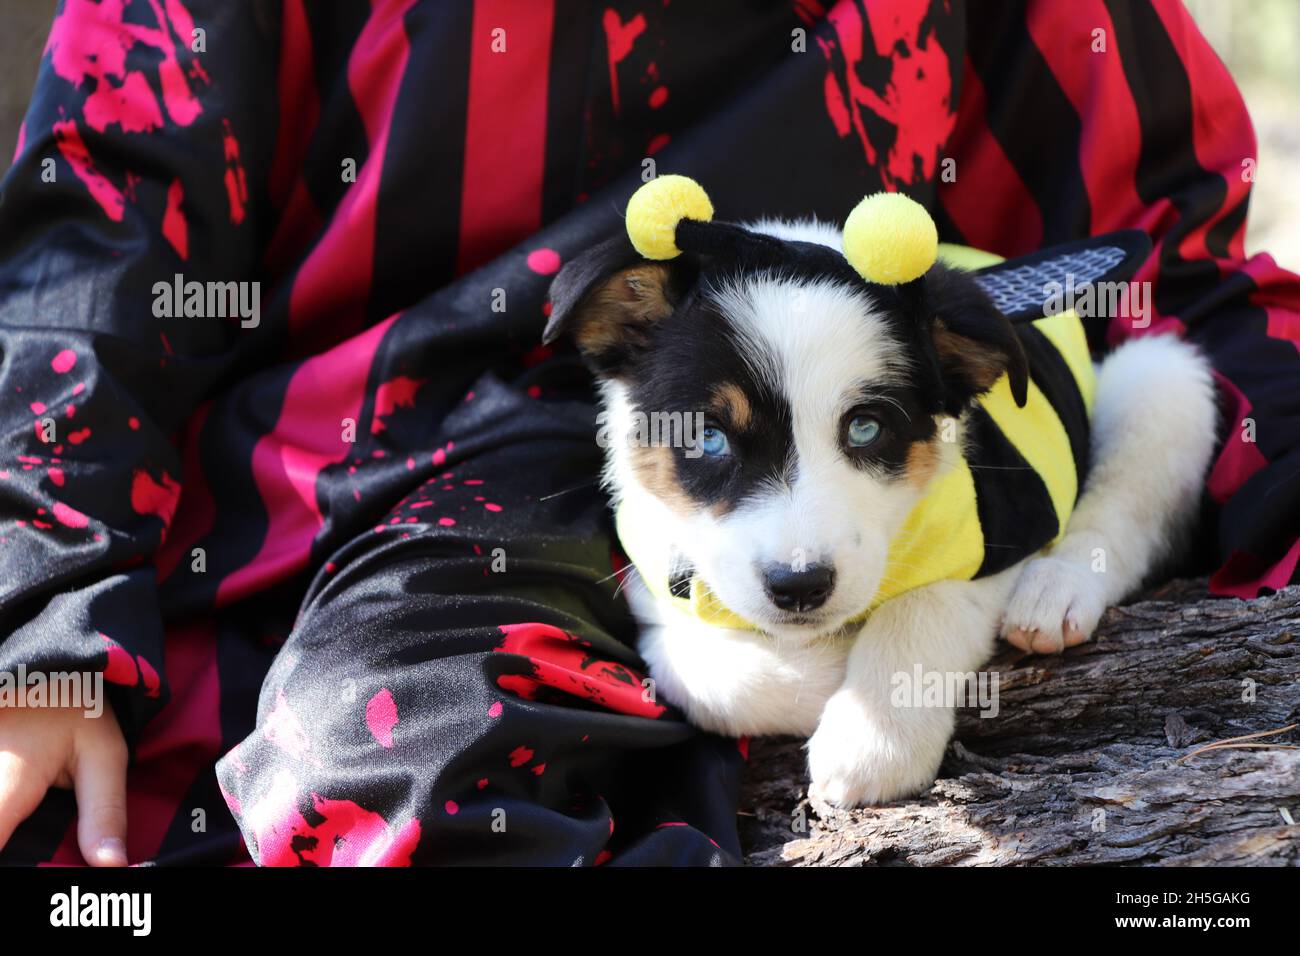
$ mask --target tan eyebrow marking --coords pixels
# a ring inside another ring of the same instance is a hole
[[[938,470],[942,458],[938,438],[925,441],[920,441],[913,444],[909,450],[904,470],[905,480],[917,488],[923,488]]]
[[[709,408],[734,428],[743,430],[749,427],[753,418],[753,409],[743,390],[736,383],[726,382],[714,387]]]
[[[631,449],[631,465],[641,484],[670,508],[681,515],[690,516],[698,510],[678,481],[672,451],[667,445],[636,446]]]

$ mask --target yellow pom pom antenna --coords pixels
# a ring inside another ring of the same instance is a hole
[[[891,285],[909,282],[922,276],[936,261],[938,246],[937,229],[931,217],[922,205],[902,194],[881,192],[865,197],[850,214],[843,229],[843,251],[848,263],[866,280],[873,283]]]
[[[710,222],[713,215],[713,207],[703,188],[692,179],[679,175],[664,175],[651,180],[640,187],[629,200],[626,211],[626,229],[633,247],[645,258],[655,260],[670,259],[682,254],[676,243],[676,228],[682,218]]]

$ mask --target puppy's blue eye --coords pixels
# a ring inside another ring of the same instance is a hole
[[[729,442],[725,432],[718,428],[711,426],[703,428],[700,437],[699,446],[704,454],[716,457],[725,455],[729,453]]]
[[[866,415],[858,415],[851,419],[847,428],[847,442],[852,447],[864,447],[870,445],[879,437],[881,430],[881,424],[877,419]]]

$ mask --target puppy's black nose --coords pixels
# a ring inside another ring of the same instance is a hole
[[[823,605],[833,589],[835,573],[831,565],[811,564],[797,570],[788,565],[771,565],[764,570],[763,577],[764,586],[772,602],[780,609],[799,612],[811,611]]]

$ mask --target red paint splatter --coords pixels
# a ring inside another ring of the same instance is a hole
[[[93,129],[102,133],[111,124],[117,124],[125,133],[144,133],[162,127],[162,113],[147,75],[141,70],[127,70],[128,55],[138,43],[155,49],[160,57],[137,58],[131,62],[155,62],[163,107],[172,121],[182,126],[190,124],[203,111],[188,83],[178,60],[177,48],[186,49],[194,27],[192,18],[180,0],[149,0],[155,22],[153,27],[124,18],[127,0],[66,0],[53,24],[46,47],[54,73],[77,88],[93,87],[84,105],[84,120]],[[58,149],[111,220],[122,221],[125,202],[122,192],[96,169],[74,120],[56,121],[53,130]]]
[[[229,121],[223,118],[223,149],[226,166],[224,180],[228,200],[230,221],[238,226],[245,217],[245,207],[248,197],[248,193],[245,172],[240,159],[239,145]]]
[[[141,675],[141,681],[146,690],[146,697],[151,698],[158,698],[160,694],[161,680],[156,670],[144,657],[137,655],[136,659]]]
[[[55,502],[53,506],[53,516],[66,527],[79,529],[88,526],[89,518],[84,514],[61,502]]]
[[[561,258],[555,250],[548,248],[540,248],[529,253],[527,257],[527,265],[533,272],[543,275],[551,275],[557,272],[561,265]]]
[[[77,431],[71,433],[67,436],[70,443],[74,445],[80,445],[91,437],[92,432],[89,427],[85,427]]]
[[[116,641],[101,633],[100,637],[104,644],[108,656],[103,671],[105,681],[122,686],[135,686],[139,679],[136,663],[130,654]]]
[[[488,709],[488,716],[492,718],[496,718],[500,717],[503,711],[503,706],[502,702],[498,701],[490,705]]]
[[[288,770],[277,773],[269,792],[260,800],[249,806],[244,815],[245,824],[252,835],[258,862],[264,866],[310,865],[325,866],[409,866],[421,836],[421,824],[413,817],[399,827],[389,823],[381,816],[347,800],[329,800],[312,793],[312,810],[324,820],[318,824],[309,824],[302,814],[297,781]]]
[[[143,73],[134,71],[127,74],[121,86],[115,87],[103,82],[84,102],[83,114],[88,126],[102,133],[110,124],[117,123],[125,133],[148,133],[163,126],[163,119],[157,102]]]
[[[110,220],[120,222],[124,219],[125,198],[115,185],[97,170],[75,122],[71,120],[61,120],[53,123],[52,132],[61,155],[72,167],[75,174],[84,184],[92,197],[99,205]]]
[[[184,197],[184,191],[180,178],[175,178],[168,189],[166,206],[162,226],[162,234],[182,259],[188,259],[188,224],[181,207]]]
[[[617,712],[656,719],[665,712],[665,706],[643,699],[643,676],[621,664],[595,656],[591,643],[553,626],[539,623],[526,623],[499,626],[504,638],[495,651],[525,657],[530,667],[527,673],[502,675],[497,678],[497,685],[527,699],[535,699],[542,688],[550,688],[585,699]]]
[[[50,468],[48,474],[50,479],[55,486],[60,487],[64,486],[65,482],[65,476],[63,470],[60,468]]]
[[[201,112],[201,106],[190,90],[177,59],[177,38],[187,45],[194,30],[193,19],[180,0],[165,0],[165,4],[150,0],[156,26],[149,27],[137,22],[125,22],[124,11],[129,0],[67,0],[53,25],[46,47],[55,73],[75,86],[81,86],[89,79],[94,79],[96,90],[125,86],[131,75],[144,75],[126,68],[128,52],[139,42],[156,49],[162,56],[158,71],[164,106],[172,121],[188,126]],[[121,121],[111,112],[112,98],[104,98],[104,121]],[[152,99],[152,93],[147,84],[133,87],[134,92]],[[134,115],[145,108],[132,102],[130,109]]]
[[[940,152],[955,122],[948,57],[931,22],[923,36],[921,30],[929,16],[929,0],[899,0],[887,5],[867,4],[866,11],[874,51],[865,50],[864,24],[859,6],[848,3],[837,3],[825,18],[834,30],[834,37],[817,39],[828,66],[823,88],[827,114],[840,138],[855,133],[868,163],[878,167],[886,188],[932,179]],[[898,130],[883,159],[870,136],[864,110]],[[881,89],[870,87],[861,77],[881,74],[881,68],[863,61],[872,56],[888,63],[888,78]]]
[[[291,709],[282,689],[278,691],[275,707],[264,723],[263,732],[264,738],[292,756],[300,758],[310,749],[310,743],[302,723]]]
[[[428,380],[412,378],[402,375],[380,384],[376,391],[374,417],[371,424],[371,433],[376,434],[384,430],[386,426],[382,419],[392,415],[399,408],[413,408],[417,391]]]
[[[615,9],[607,7],[602,17],[602,23],[607,42],[609,78],[611,98],[614,114],[618,115],[620,108],[619,85],[617,67],[630,53],[635,41],[646,30],[646,20],[644,14],[639,13],[625,24]]]
[[[393,745],[393,729],[399,721],[396,704],[390,691],[384,687],[367,702],[365,710],[366,724],[372,735],[382,747],[391,749]]]
[[[179,499],[181,490],[180,485],[163,471],[161,485],[145,470],[139,468],[133,475],[131,494],[131,505],[138,514],[152,514],[161,519],[166,527],[170,527]]]
[[[524,746],[519,746],[509,754],[509,762],[512,767],[519,767],[529,762],[533,757],[535,753],[533,750]]]
[[[459,812],[459,805],[453,800],[447,800],[444,807],[447,814],[454,815]]]
[[[659,86],[651,92],[648,101],[651,108],[656,109],[662,107],[668,98],[668,91],[667,87]]]
[[[75,366],[77,359],[76,353],[70,349],[63,349],[51,361],[51,368],[57,373],[63,374],[69,371]]]

